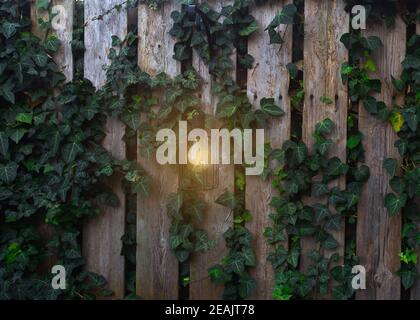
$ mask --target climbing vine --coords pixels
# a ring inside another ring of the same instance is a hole
[[[342,72],[343,80],[349,84],[350,97],[353,102],[361,102],[369,114],[383,121],[388,121],[400,139],[395,142],[395,147],[402,159],[401,166],[397,159],[385,158],[383,165],[390,176],[390,185],[393,192],[386,195],[384,199],[384,205],[392,217],[401,212],[403,217],[402,242],[402,251],[400,255],[402,266],[399,272],[404,289],[408,290],[413,285],[418,274],[416,267],[417,261],[417,251],[420,245],[420,233],[416,224],[419,219],[418,197],[420,196],[418,178],[420,173],[418,157],[419,147],[418,140],[419,96],[418,77],[420,54],[418,49],[419,35],[412,35],[407,44],[407,57],[402,61],[403,71],[400,79],[391,79],[396,90],[401,94],[405,95],[404,105],[387,106],[383,101],[378,101],[369,94],[376,92],[381,92],[381,81],[376,79],[371,79],[369,72],[378,70],[372,58],[372,53],[383,46],[379,38],[375,37],[362,37],[359,32],[352,30],[352,32],[343,36],[341,40],[349,51],[351,59],[349,63],[342,66]],[[353,5],[360,4],[367,8],[368,21],[383,21],[388,29],[395,24],[396,13],[400,12],[408,27],[419,21],[419,16],[400,9],[395,1],[358,1],[346,0],[348,11]]]
[[[117,161],[100,145],[105,135],[103,130],[106,118],[113,111],[101,98],[89,81],[80,79],[64,84],[64,77],[51,57],[59,47],[59,40],[50,34],[43,43],[30,33],[31,22],[25,17],[28,1],[3,1],[0,7],[1,38],[0,43],[1,58],[0,97],[2,108],[0,119],[0,208],[2,212],[0,227],[0,294],[2,299],[48,299],[65,298],[88,299],[109,293],[105,288],[106,281],[100,276],[83,270],[84,261],[80,249],[80,232],[82,224],[99,213],[98,204],[118,205],[118,199],[106,186],[106,180],[117,174],[124,174],[128,191],[138,189],[139,185],[132,177],[142,177],[143,172],[134,164],[127,161]],[[50,260],[65,266],[68,278],[66,290],[53,290],[50,285],[52,275],[44,270]]]
[[[384,166],[390,176],[390,183],[393,193],[387,194],[384,201],[390,215],[394,215],[402,210],[403,218],[403,227],[402,232],[403,242],[402,251],[400,255],[402,266],[399,272],[404,288],[408,289],[412,287],[418,275],[417,264],[417,253],[420,246],[420,234],[418,227],[420,209],[418,200],[420,195],[420,156],[419,130],[420,108],[420,40],[420,35],[414,35],[408,40],[407,55],[402,63],[403,69],[400,79],[393,79],[393,84],[398,91],[406,94],[404,106],[397,106],[391,119],[391,123],[399,138],[394,144],[403,160],[399,168],[398,160],[389,158],[384,161]]]
[[[236,81],[235,68],[246,70],[253,67],[254,59],[247,52],[247,40],[259,27],[249,11],[252,0],[237,0],[217,10],[204,1],[180,1],[184,9],[172,13],[173,26],[170,33],[177,41],[173,57],[183,64],[183,72],[172,79],[163,73],[152,77],[137,66],[137,37],[130,31],[125,39],[112,38],[113,46],[109,53],[111,64],[107,69],[107,81],[99,92],[82,75],[83,32],[79,21],[72,41],[76,70],[74,81],[67,83],[51,57],[60,47],[59,39],[48,33],[52,17],[39,23],[47,32],[44,40],[30,34],[30,22],[24,13],[28,8],[28,0],[4,0],[0,6],[0,99],[3,110],[0,117],[0,209],[4,213],[0,219],[0,299],[88,299],[110,294],[102,277],[84,270],[80,247],[80,230],[85,222],[99,214],[98,204],[118,206],[118,199],[107,187],[107,181],[118,176],[123,178],[126,193],[143,197],[149,196],[151,179],[137,163],[116,160],[100,145],[105,135],[103,130],[107,117],[117,117],[127,126],[126,144],[138,147],[142,156],[149,159],[159,145],[154,138],[160,128],[176,128],[180,119],[192,124],[203,116],[207,128],[216,125],[231,128],[265,128],[269,117],[281,117],[284,113],[272,97],[261,98],[259,110],[254,110],[241,85]],[[348,126],[347,161],[327,155],[334,146],[330,136],[335,124],[329,119],[319,122],[313,134],[314,144],[308,147],[296,133],[277,150],[266,145],[265,169],[261,179],[272,176],[272,184],[277,193],[271,201],[271,224],[263,232],[271,248],[268,259],[275,273],[274,298],[284,300],[326,294],[331,284],[334,299],[350,299],[353,295],[351,267],[358,263],[354,240],[348,243],[344,256],[328,253],[339,247],[333,233],[340,230],[345,222],[354,225],[362,186],[369,178],[369,168],[363,164],[363,135],[357,129],[357,113],[349,109]],[[384,163],[393,192],[385,196],[384,204],[391,216],[403,211],[403,230],[402,267],[399,273],[406,290],[412,286],[418,273],[416,266],[420,237],[418,233],[420,182],[419,156],[420,82],[420,37],[414,34],[408,43],[401,77],[392,80],[395,88],[406,96],[404,106],[387,106],[370,95],[381,90],[381,82],[368,75],[377,68],[371,54],[383,46],[380,39],[353,30],[340,39],[350,53],[350,60],[341,66],[342,81],[348,85],[351,102],[362,104],[369,114],[392,125],[399,138],[395,145],[403,159],[401,167],[396,159],[386,159]],[[215,202],[233,211],[233,226],[223,234],[229,254],[208,270],[211,281],[225,287],[223,297],[227,299],[243,299],[251,297],[257,286],[250,272],[256,263],[251,234],[246,225],[252,218],[252,212],[246,211],[244,167],[238,166],[235,171],[235,191],[222,193]],[[187,170],[180,188],[167,199],[167,212],[171,220],[169,244],[180,264],[183,285],[198,280],[189,278],[188,264],[195,252],[211,250],[215,243],[200,226],[208,205],[199,193],[184,187],[203,183],[193,170]],[[280,25],[302,28],[303,21],[299,11],[301,0],[284,7],[266,28],[272,44],[283,44],[283,35],[277,31]],[[202,82],[194,67],[193,58],[196,54],[209,70],[213,83],[212,92],[218,98],[215,114],[203,114],[200,97]],[[394,24],[397,10],[395,1],[347,0],[347,10],[358,3],[368,8],[368,19],[382,19],[389,28]],[[50,275],[43,270],[51,259],[65,266],[69,281],[67,290],[59,291],[50,289]],[[287,65],[291,80],[293,108],[301,113],[304,91],[299,66],[291,63]],[[127,217],[129,224],[123,243],[123,252],[130,263],[135,264],[135,219],[132,210]],[[315,241],[317,249],[303,253],[301,240],[309,237]],[[112,8],[96,19],[125,6],[137,6],[137,1],[128,0]],[[146,0],[149,9],[158,9],[165,0]],[[38,9],[50,11],[49,1],[37,1]],[[305,271],[298,268],[306,255],[311,263]],[[130,273],[129,290],[134,298],[134,274]],[[341,189],[336,182],[345,177],[347,183]],[[320,103],[331,104],[330,97],[322,97]],[[407,16],[408,23],[414,23],[419,17]],[[274,160],[278,164],[271,170],[267,164]]]

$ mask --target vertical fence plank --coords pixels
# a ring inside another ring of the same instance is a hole
[[[347,87],[342,83],[340,72],[341,64],[348,60],[348,52],[340,41],[341,36],[349,31],[349,18],[344,9],[345,5],[344,0],[331,1],[327,0],[305,0],[304,71],[304,82],[305,92],[303,118],[303,139],[311,152],[314,141],[312,135],[315,129],[316,124],[329,117],[335,124],[334,130],[330,136],[334,144],[334,148],[330,151],[329,156],[338,156],[344,163],[346,159],[347,114],[348,98]],[[303,253],[300,264],[301,270],[306,271],[311,262],[307,255],[310,250],[316,249],[317,245],[314,238],[303,238],[301,244]],[[340,245],[334,252],[343,255],[344,251],[344,221],[342,221],[341,230],[331,233]],[[342,190],[345,186],[345,179],[341,178],[330,184],[330,187],[339,186]],[[330,98],[334,103],[325,104],[320,101],[323,96]],[[319,199],[308,199],[308,203],[319,202]],[[329,256],[333,252],[324,252]]]
[[[276,102],[284,110],[285,114],[282,118],[270,119],[269,126],[265,131],[265,139],[269,141],[273,149],[281,147],[284,141],[288,140],[290,136],[290,100],[288,94],[289,78],[286,66],[292,59],[292,26],[284,27],[283,24],[279,31],[283,36],[285,43],[281,45],[269,44],[269,36],[265,29],[283,6],[293,1],[279,1],[277,2],[270,2],[261,6],[252,7],[251,12],[258,24],[259,29],[250,38],[248,44],[248,53],[253,56],[255,60],[253,68],[248,70],[247,91],[248,97],[255,109],[259,109],[259,103],[262,98],[274,98]],[[247,209],[252,213],[253,218],[247,225],[253,236],[255,252],[256,252],[257,264],[252,273],[257,282],[257,291],[252,298],[259,299],[271,299],[274,285],[274,273],[271,265],[266,261],[270,248],[263,234],[265,228],[270,225],[269,215],[272,211],[270,204],[274,191],[271,186],[271,180],[264,181],[258,176],[246,176],[246,195],[245,200]],[[282,245],[287,249],[287,241]]]
[[[65,76],[67,83],[73,79],[73,57],[71,48],[71,44],[73,32],[73,24],[74,4],[73,0],[53,0],[53,6],[58,5],[62,6],[60,9],[61,18],[60,25],[63,27],[58,30],[52,28],[51,32],[54,33],[61,42],[61,48],[54,54],[53,59]],[[36,3],[31,3],[31,29],[32,33],[44,41],[46,31],[41,28],[39,24],[39,19],[48,20],[48,12],[44,10],[38,10],[36,7]],[[45,239],[50,239],[54,236],[55,232],[53,227],[40,221],[38,229]],[[55,263],[57,257],[53,256],[48,258],[46,264],[49,267]]]
[[[356,299],[400,299],[400,279],[395,273],[400,269],[400,259],[398,255],[401,249],[401,215],[390,217],[384,205],[384,198],[387,193],[392,192],[389,183],[389,176],[383,166],[384,158],[399,158],[394,143],[397,137],[389,123],[378,120],[368,114],[362,105],[359,108],[359,130],[364,134],[365,162],[370,168],[371,177],[364,187],[358,210],[357,239],[357,253],[361,260],[360,264],[366,267],[367,290],[361,290],[357,292]],[[402,105],[405,97],[396,91],[391,81],[391,76],[399,77],[402,70],[401,62],[405,55],[406,33],[406,26],[401,17],[397,17],[395,27],[387,29],[383,23],[368,24],[367,29],[363,32],[365,36],[378,36],[382,41],[384,45],[374,56],[374,60],[377,64],[378,71],[372,74],[373,78],[381,79],[382,85],[382,93],[374,95],[377,99],[383,101],[390,107],[395,103]]]
[[[52,12],[58,14],[55,18],[51,33],[55,34],[62,43],[60,49],[55,53],[53,58],[62,71],[65,76],[67,81],[71,81],[73,77],[73,58],[72,54],[71,43],[73,36],[73,24],[74,4],[74,0],[52,0]],[[38,10],[34,1],[31,7],[32,32],[43,41],[46,35],[46,30],[41,29],[38,21],[39,19],[48,20],[48,12],[44,10]]]
[[[114,293],[114,298],[124,298],[124,258],[121,254],[121,238],[124,234],[125,222],[125,196],[120,178],[116,178],[109,184],[113,191],[119,198],[120,203],[119,207],[102,207],[101,215],[87,224],[84,228],[83,237],[83,253],[86,260],[86,269],[103,275],[108,281],[108,286]],[[112,44],[111,37],[115,35],[123,39],[127,32],[127,9],[115,10],[98,20],[94,19],[121,2],[120,0],[84,0],[85,10],[85,42],[84,73],[86,78],[93,82],[96,88],[100,88],[106,81],[106,72],[102,67],[110,63],[107,57]],[[106,135],[103,145],[116,159],[124,159],[126,150],[122,139],[125,132],[125,127],[118,119],[109,118],[105,127]]]
[[[190,269],[191,278],[190,291],[190,299],[195,299],[199,300],[204,299],[222,299],[223,287],[212,284],[208,274],[208,269],[217,263],[219,263],[228,252],[224,242],[223,235],[226,230],[233,225],[233,214],[230,210],[214,202],[224,191],[234,192],[234,165],[219,165],[218,167],[218,186],[214,189],[207,191],[202,195],[208,206],[202,224],[202,228],[207,231],[210,239],[216,240],[216,246],[207,252],[203,253],[197,253],[191,262]],[[212,92],[212,85],[213,80],[208,70],[208,67],[194,51],[193,56],[193,66],[203,80],[201,98],[203,112],[207,114],[215,114],[217,103],[217,99]],[[220,11],[221,7],[227,5],[230,0],[210,0],[209,5],[214,9]],[[236,61],[236,55],[233,55],[233,61]]]
[[[411,290],[411,300],[420,300],[420,280],[418,277],[417,280]],[[420,21],[418,21],[416,27],[416,34],[420,36]],[[417,270],[420,270],[420,259],[418,259],[417,268]],[[418,5],[417,12],[418,16],[420,13],[420,5]],[[417,230],[420,230],[420,223],[418,223],[417,226]],[[420,207],[420,200],[417,200],[417,203]],[[420,252],[416,253],[419,255]]]
[[[137,218],[137,285],[137,296],[148,299],[178,299],[178,261],[170,250],[169,237],[170,220],[166,211],[166,203],[169,194],[177,191],[178,185],[178,175],[174,168],[158,165],[153,155],[150,159],[146,159],[139,155],[138,161],[152,179],[150,196],[145,198],[138,195]],[[153,11],[144,5],[139,5],[138,17],[139,37],[138,61],[141,69],[153,75],[164,72],[173,77],[180,73],[181,69],[180,63],[172,58],[175,41],[168,33],[172,26],[171,11],[180,10],[180,6],[173,1],[164,3],[159,10]]]

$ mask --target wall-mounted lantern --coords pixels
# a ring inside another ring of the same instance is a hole
[[[209,190],[217,188],[219,181],[219,166],[214,164],[210,164],[210,150],[201,150],[193,146],[189,148],[189,164],[185,165],[180,165],[180,183],[181,189],[198,191]],[[191,129],[204,127],[204,115],[200,113],[194,116],[189,126]]]

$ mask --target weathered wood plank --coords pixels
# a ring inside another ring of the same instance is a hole
[[[304,82],[305,92],[303,118],[303,139],[311,152],[314,141],[313,134],[316,124],[329,117],[335,124],[335,128],[330,137],[333,141],[334,145],[328,157],[338,156],[344,163],[346,160],[346,148],[348,95],[347,88],[341,81],[340,68],[342,63],[348,60],[348,52],[340,41],[341,36],[349,31],[349,18],[344,9],[345,5],[344,0],[326,1],[305,0],[304,69]],[[313,237],[301,239],[302,253],[300,264],[301,270],[305,271],[312,262],[307,255],[310,250],[316,249],[317,245]],[[327,256],[337,252],[342,256],[344,252],[344,221],[342,221],[342,227],[340,231],[331,233],[340,245],[334,252],[324,252]],[[338,186],[341,188],[345,188],[345,178],[330,183],[330,187]],[[320,101],[323,96],[330,98],[334,102],[331,104],[325,104]],[[320,202],[320,199],[307,199],[308,203]]]
[[[114,178],[110,186],[119,199],[120,205],[115,208],[102,206],[101,215],[87,224],[83,231],[83,254],[86,260],[86,269],[101,274],[107,279],[109,288],[113,291],[115,298],[124,298],[124,258],[121,254],[122,238],[125,228],[125,196],[120,178]],[[127,13],[125,7],[119,11],[114,10],[99,20],[94,19],[121,2],[118,0],[87,0],[84,2],[85,8],[85,39],[84,76],[94,84],[96,88],[100,88],[106,81],[106,72],[102,66],[110,64],[107,57],[112,44],[111,36],[116,35],[123,39],[127,32]],[[125,144],[122,140],[125,132],[125,127],[118,119],[109,118],[106,125],[106,136],[102,144],[116,159],[124,159],[126,151]]]
[[[178,191],[178,176],[177,171],[169,166],[162,166],[157,163],[154,156],[150,159],[146,159],[139,155],[138,161],[152,179],[150,196],[145,198],[139,195],[137,211],[137,285],[137,296],[148,299],[178,299],[178,261],[170,250],[169,237],[170,220],[166,211],[166,203],[169,194]],[[175,41],[168,33],[172,26],[171,11],[180,10],[180,6],[174,1],[166,2],[158,11],[152,11],[145,5],[139,5],[138,16],[139,37],[138,62],[141,69],[153,75],[164,72],[173,78],[181,72],[181,64],[172,58]]]
[[[418,278],[416,282],[411,290],[411,300],[420,300],[420,281]],[[419,35],[420,35],[420,21],[418,21],[416,27],[416,34]],[[417,265],[417,270],[420,270],[420,260],[419,258]],[[420,13],[420,5],[418,5],[417,12],[419,15]],[[417,230],[420,230],[420,223],[418,223],[417,226]],[[417,203],[420,207],[420,200],[418,200]],[[418,254],[420,253],[419,251]]]
[[[286,66],[292,59],[292,27],[282,27],[280,31],[285,41],[283,45],[270,45],[268,33],[264,30],[272,20],[277,12],[282,10],[283,6],[293,1],[278,1],[268,3],[262,6],[252,7],[251,11],[258,24],[259,29],[251,37],[248,42],[248,53],[255,58],[254,68],[248,70],[247,91],[248,97],[255,109],[259,109],[261,98],[275,98],[276,103],[281,106],[285,113],[284,117],[270,119],[269,126],[265,131],[265,139],[271,143],[272,148],[280,148],[284,142],[290,138],[290,121],[291,117],[290,100],[288,94],[289,78]],[[251,272],[257,283],[257,293],[251,298],[258,299],[271,299],[274,285],[274,273],[271,265],[266,261],[270,250],[267,240],[263,235],[264,229],[271,224],[269,214],[273,211],[269,204],[275,191],[271,188],[271,180],[264,181],[258,176],[246,176],[246,195],[245,200],[247,209],[252,213],[253,218],[247,225],[253,236],[253,246],[255,250],[258,265]],[[287,249],[287,241],[282,245]]]
[[[211,190],[204,192],[203,197],[208,205],[201,227],[207,231],[210,239],[214,239],[217,243],[215,247],[205,253],[197,253],[191,262],[190,269],[191,280],[190,289],[190,299],[200,300],[205,299],[209,299],[213,300],[222,298],[223,288],[212,283],[208,275],[208,269],[217,263],[219,263],[228,252],[224,242],[223,235],[226,230],[233,225],[233,213],[228,209],[214,202],[218,197],[226,191],[234,192],[234,165],[220,165],[218,167],[218,186]],[[207,114],[215,114],[217,103],[217,97],[211,93],[212,90],[213,80],[208,71],[208,66],[200,60],[199,56],[194,51],[193,58],[193,66],[203,80],[201,99],[203,112]],[[216,10],[220,12],[221,7],[227,5],[232,0],[213,0],[208,3]],[[234,54],[232,58],[236,63],[236,55]],[[233,71],[231,76],[235,79],[235,72]]]
[[[400,259],[398,255],[401,249],[401,215],[390,217],[384,205],[384,196],[391,191],[389,184],[389,176],[383,166],[383,160],[387,158],[399,158],[394,143],[397,137],[389,123],[380,121],[368,114],[362,105],[359,108],[359,130],[364,134],[365,162],[370,168],[370,178],[363,190],[358,210],[357,235],[357,253],[360,258],[360,264],[366,268],[366,280],[367,290],[359,290],[356,295],[356,299],[400,299],[400,279],[395,273],[400,269]],[[391,82],[391,76],[399,77],[402,70],[401,62],[405,56],[406,26],[401,17],[397,17],[395,27],[387,29],[384,24],[371,24],[362,32],[366,36],[374,35],[380,37],[384,45],[373,57],[378,69],[377,73],[372,73],[372,77],[382,80],[382,93],[374,95],[378,100],[384,101],[390,107],[395,103],[402,105],[405,97],[397,92]]]
[[[53,14],[57,14],[53,21],[54,21],[52,28],[51,33],[56,35],[58,39],[62,42],[59,50],[54,55],[54,60],[60,68],[65,76],[67,81],[71,81],[73,77],[73,59],[71,47],[71,43],[73,35],[73,26],[74,4],[74,0],[53,0],[51,6]],[[48,20],[48,12],[44,10],[38,10],[34,1],[31,7],[32,32],[44,42],[47,31],[40,28],[38,19]]]

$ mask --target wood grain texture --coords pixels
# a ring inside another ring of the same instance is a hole
[[[291,117],[290,102],[288,94],[289,78],[286,66],[292,59],[292,26],[286,27],[283,24],[279,30],[285,41],[284,45],[270,44],[268,33],[264,30],[272,20],[277,12],[282,10],[283,6],[293,1],[272,1],[262,6],[252,7],[251,12],[258,24],[259,29],[250,38],[248,42],[248,53],[253,56],[255,60],[253,68],[248,70],[247,85],[247,95],[255,109],[259,109],[261,98],[274,98],[277,105],[281,106],[285,113],[283,117],[270,119],[268,126],[265,130],[265,140],[270,142],[273,149],[281,147],[284,141],[288,140],[290,136],[290,121]],[[256,253],[257,265],[252,271],[252,276],[257,280],[257,290],[252,299],[272,299],[272,292],[274,285],[274,274],[271,264],[266,261],[271,247],[267,244],[267,240],[263,235],[265,228],[272,224],[268,216],[272,211],[270,204],[274,191],[271,186],[271,179],[264,181],[258,176],[246,176],[246,208],[252,213],[253,218],[247,225],[253,236],[253,247]],[[282,245],[287,249],[287,240]]]
[[[214,202],[224,191],[234,192],[234,165],[218,165],[218,186],[214,189],[204,192],[203,199],[208,205],[201,227],[207,231],[210,239],[214,239],[217,243],[215,247],[204,253],[197,253],[191,262],[190,269],[191,280],[190,289],[190,299],[200,300],[207,299],[216,300],[222,298],[223,292],[223,286],[219,286],[212,283],[208,275],[208,269],[221,261],[228,252],[224,242],[223,235],[228,228],[233,226],[233,213],[228,209]],[[215,114],[217,105],[217,97],[211,93],[214,79],[213,80],[208,71],[208,67],[199,57],[194,51],[193,56],[193,66],[203,80],[202,90],[201,94],[202,110],[208,114]],[[208,2],[210,6],[214,9],[220,12],[221,7],[233,2],[230,0],[213,0]],[[231,57],[236,63],[236,53]],[[231,76],[235,79],[235,71],[233,71]]]
[[[57,25],[62,27],[56,29],[52,28],[49,34],[54,34],[62,42],[59,50],[54,54],[53,58],[56,63],[65,76],[67,81],[71,81],[73,77],[73,59],[71,47],[71,42],[73,38],[73,26],[74,4],[74,0],[52,0],[52,8],[56,7],[53,12],[57,12],[56,8],[58,8],[60,13],[57,17]],[[45,40],[46,30],[41,29],[38,21],[39,19],[48,20],[48,11],[36,9],[35,0],[33,0],[31,7],[32,32],[43,41]]]
[[[411,300],[420,300],[420,281],[418,278],[411,290]],[[419,35],[420,35],[420,21],[418,21],[416,27],[416,34]],[[417,270],[420,270],[420,260],[419,258],[417,265]],[[420,5],[418,5],[417,12],[419,15],[420,13]],[[420,223],[418,223],[417,226],[417,230],[420,230]],[[419,207],[420,205],[420,200],[417,200],[417,203]],[[417,252],[417,253],[419,257],[420,251]]]
[[[137,295],[146,299],[178,299],[178,261],[171,251],[169,241],[169,232],[171,221],[167,214],[166,205],[169,194],[178,191],[178,175],[176,169],[170,166],[162,166],[157,163],[154,156],[150,159],[145,159],[139,153],[138,161],[152,179],[150,196],[146,198],[138,195],[137,218]],[[167,73],[170,77],[174,77],[181,72],[181,64],[172,58],[175,41],[168,33],[172,26],[171,11],[180,10],[180,6],[174,1],[166,2],[158,11],[152,11],[145,5],[139,5],[138,16],[139,37],[138,62],[141,69],[153,75],[163,72]]]
[[[124,297],[124,258],[121,254],[122,243],[120,238],[124,235],[125,225],[125,195],[123,191],[121,179],[117,177],[111,181],[109,186],[117,196],[121,205],[117,207],[102,207],[100,216],[86,224],[83,231],[83,254],[86,260],[86,269],[101,274],[107,279],[109,288],[114,292],[114,297],[118,299]],[[100,88],[106,82],[106,71],[102,68],[110,63],[107,57],[112,44],[111,36],[116,35],[123,39],[127,32],[127,13],[125,8],[106,15],[100,20],[93,19],[121,2],[120,0],[87,0],[84,2],[85,8],[85,39],[84,76],[91,81],[96,88]],[[105,130],[107,134],[102,145],[117,159],[124,159],[126,155],[126,148],[123,139],[125,127],[118,119],[108,118]]]
[[[377,120],[366,112],[362,104],[359,108],[359,130],[364,134],[365,162],[370,168],[370,178],[363,190],[358,209],[357,232],[357,254],[360,258],[360,264],[366,267],[366,280],[367,290],[357,291],[356,298],[361,300],[372,299],[379,300],[400,298],[400,279],[395,273],[400,269],[400,259],[398,255],[401,249],[401,215],[390,217],[384,205],[384,199],[387,193],[392,192],[389,183],[389,176],[383,166],[384,158],[399,158],[398,153],[394,145],[397,137],[389,123]],[[389,107],[396,103],[403,106],[404,96],[397,92],[391,82],[391,76],[398,78],[402,70],[401,63],[405,56],[406,26],[401,18],[397,17],[395,27],[388,29],[381,23],[367,25],[367,29],[362,32],[366,36],[378,36],[382,41],[384,45],[373,57],[379,70],[370,76],[382,80],[382,93],[374,95],[378,100],[384,101]]]
[[[347,113],[348,101],[348,94],[346,85],[342,84],[340,72],[341,64],[348,60],[348,52],[340,41],[341,36],[349,31],[349,18],[344,9],[345,5],[344,0],[322,0],[318,1],[312,0],[305,0],[304,65],[304,82],[305,92],[303,118],[303,139],[312,153],[313,149],[315,125],[327,118],[331,119],[336,125],[330,137],[335,145],[327,156],[332,157],[337,155],[344,163],[346,160]],[[310,250],[317,249],[318,245],[312,237],[301,239],[302,252],[300,267],[302,271],[306,271],[308,267],[312,262],[307,255]],[[334,251],[324,251],[325,255],[329,256],[333,253],[338,253],[342,256],[344,252],[344,218],[340,230],[332,233],[340,246]],[[330,188],[336,186],[345,189],[345,179],[341,178],[329,184]],[[323,95],[333,100],[333,104],[325,104],[320,101]],[[309,198],[308,203],[322,202],[324,200],[317,198]]]
[[[335,128],[330,136],[335,146],[327,156],[338,156],[342,161],[346,161],[346,143],[347,127],[346,122],[347,114],[348,94],[346,86],[342,83],[340,72],[341,64],[348,60],[348,54],[340,39],[343,34],[348,32],[348,26],[349,18],[344,9],[344,0],[331,1],[321,0],[323,1],[305,0],[304,71],[305,95],[303,118],[303,139],[308,146],[309,150],[313,151],[314,140],[312,135],[315,130],[316,124],[329,117],[335,124]],[[339,244],[338,253],[343,254],[344,236],[344,222],[341,231],[333,234]],[[315,248],[314,239],[302,239],[302,249],[305,254]],[[306,270],[310,262],[307,256],[302,256],[301,264],[302,270]],[[329,186],[345,187],[345,179],[340,179]],[[328,106],[320,101],[323,96],[330,98],[334,102]],[[309,199],[310,202],[316,202],[320,199]]]

